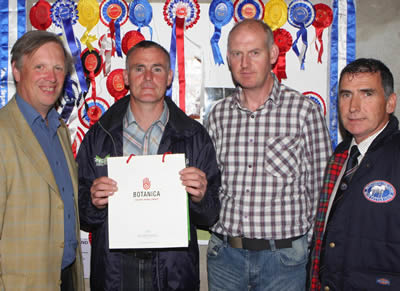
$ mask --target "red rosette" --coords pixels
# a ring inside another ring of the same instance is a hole
[[[84,71],[86,75],[89,75],[91,71],[95,75],[93,76],[97,76],[101,71],[103,61],[97,49],[89,50],[87,47],[81,54],[81,58]]]
[[[315,13],[315,18],[312,24],[315,28],[321,28],[323,29],[328,27],[332,24],[333,18],[333,13],[331,8],[327,5],[322,3],[319,3],[314,5]]]
[[[315,47],[318,52],[318,63],[322,63],[323,43],[322,37],[323,31],[323,30],[331,25],[333,20],[333,12],[331,8],[327,5],[322,3],[319,3],[314,5],[315,13],[315,18],[312,24],[315,28],[316,32],[316,39],[317,37],[319,44],[320,42],[320,46],[318,49],[318,45],[316,41],[315,43]]]
[[[52,24],[52,20],[50,16],[51,14],[51,6],[47,1],[43,0],[39,0],[30,10],[29,16],[32,26],[39,30],[46,30]]]
[[[276,44],[278,46],[279,50],[279,55],[276,63],[273,69],[273,71],[277,77],[279,81],[280,81],[287,78],[286,71],[286,53],[291,49],[292,43],[292,36],[287,30],[280,28],[278,29],[277,29],[273,32],[275,45]]]
[[[125,86],[123,74],[124,69],[118,69],[114,70],[108,75],[106,85],[109,92],[111,96],[113,96],[116,100],[116,101],[123,97],[127,94],[128,90],[129,89]]]
[[[131,48],[141,41],[145,40],[145,38],[140,32],[135,30],[131,30],[125,34],[122,40],[122,50],[124,53],[126,55],[130,48]]]

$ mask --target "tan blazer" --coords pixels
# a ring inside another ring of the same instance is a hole
[[[45,290],[56,291],[60,290],[60,275],[63,252],[64,230],[64,206],[50,166],[44,153],[34,134],[17,106],[16,99],[12,98],[7,105],[0,110],[0,290]],[[74,283],[77,291],[84,290],[83,267],[80,246],[80,238],[78,212],[78,202],[77,167],[72,153],[68,129],[63,122],[57,133],[66,157],[72,180],[74,191],[78,246],[74,268]]]

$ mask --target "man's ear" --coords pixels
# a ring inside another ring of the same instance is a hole
[[[388,98],[386,102],[386,112],[389,114],[393,113],[395,111],[396,107],[397,99],[397,95],[394,93],[392,93]]]
[[[12,73],[16,82],[18,83],[20,81],[21,77],[21,73],[17,67],[16,68],[16,63],[15,60],[12,64]]]
[[[173,71],[170,69],[168,73],[167,86],[168,87],[170,86],[173,80]]]
[[[279,54],[279,47],[274,43],[270,49],[270,61],[271,65],[275,64],[278,58]]]
[[[124,83],[128,88],[129,86],[129,80],[128,73],[126,69],[124,69],[123,72],[123,77]]]

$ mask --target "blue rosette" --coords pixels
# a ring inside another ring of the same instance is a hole
[[[125,24],[128,19],[128,6],[125,0],[103,0],[100,6],[100,19],[102,23],[110,28],[111,34],[113,36],[115,31],[115,36],[116,50],[119,57],[122,57],[121,44],[121,34],[120,29],[121,25]]]
[[[306,28],[312,24],[315,18],[315,11],[313,6],[311,2],[307,0],[293,0],[288,7],[288,22],[293,26],[300,29],[299,30],[296,35],[296,38],[292,45],[293,50],[299,59],[301,63],[301,70],[304,70],[304,66],[306,53],[308,47],[307,32]],[[303,49],[300,54],[297,43],[300,37],[303,43]]]
[[[211,21],[214,25],[215,31],[211,39],[211,45],[214,58],[214,62],[218,65],[224,64],[223,59],[221,55],[220,49],[218,44],[220,39],[222,26],[228,24],[231,20],[233,16],[234,10],[234,6],[230,0],[213,0],[209,8],[209,16]]]
[[[234,18],[235,22],[240,22],[241,20],[248,19],[263,19],[264,15],[264,10],[265,8],[263,2],[260,0],[236,0],[234,4]]]
[[[129,10],[129,18],[132,23],[136,26],[138,27],[138,31],[141,32],[141,28],[144,27],[148,27],[150,31],[150,36],[152,40],[152,29],[149,25],[152,19],[153,13],[152,8],[148,1],[146,0],[134,0],[134,1],[130,3]]]
[[[87,86],[80,57],[80,47],[77,45],[72,26],[77,22],[78,18],[77,4],[70,0],[58,0],[53,3],[51,10],[51,18],[54,24],[58,27],[63,28],[71,54],[75,61],[74,65],[78,78],[81,89],[84,93],[88,90]]]

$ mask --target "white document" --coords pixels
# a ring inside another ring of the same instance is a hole
[[[188,246],[188,200],[187,193],[180,179],[179,171],[185,168],[185,154],[168,154],[166,155],[155,155],[133,156],[128,161],[128,157],[111,157],[107,159],[109,177],[117,182],[118,191],[109,198],[108,211],[109,235],[109,249],[142,248],[171,248]]]

